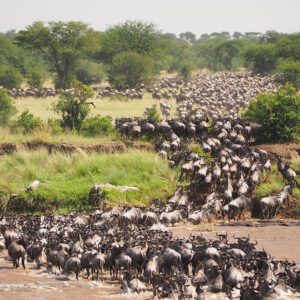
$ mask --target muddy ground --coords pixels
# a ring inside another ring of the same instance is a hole
[[[266,151],[270,157],[274,162],[276,159],[276,155],[282,156],[285,159],[289,159],[296,158],[300,157],[300,143],[291,143],[287,144],[263,144],[251,145],[250,149],[255,150],[257,147]]]
[[[0,256],[0,299],[13,300],[18,299],[43,300],[75,300],[87,299],[91,300],[108,299],[151,299],[152,294],[150,290],[139,295],[121,295],[119,284],[108,279],[104,282],[98,281],[89,281],[82,278],[77,282],[73,276],[67,277],[63,275],[49,275],[44,268],[36,271],[35,264],[28,262],[26,270],[20,269],[16,270],[12,268],[12,262],[8,260],[7,253],[5,250]],[[222,232],[226,231],[232,242],[233,233],[239,236],[245,236],[249,233],[252,241],[258,240],[258,250],[263,248],[276,258],[281,259],[287,258],[296,262],[298,267],[300,267],[300,222],[296,221],[282,221],[278,220],[275,222],[253,222],[245,224],[235,224],[236,226],[226,224],[204,225],[179,225],[170,229],[174,234],[180,237],[184,236],[187,237],[191,234],[196,235],[202,234],[211,238],[215,237],[217,232]],[[225,296],[212,294],[206,299],[228,299],[223,297]],[[214,230],[211,232],[200,232],[200,230],[209,230]],[[285,299],[298,299],[293,296]]]

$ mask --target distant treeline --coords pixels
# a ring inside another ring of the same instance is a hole
[[[79,22],[51,22],[47,23],[35,22],[24,30],[17,32],[13,30],[0,34],[0,85],[9,88],[18,87],[26,80],[31,87],[42,88],[45,78],[52,78],[56,88],[67,88],[73,86],[76,80],[88,85],[99,83],[106,77],[115,88],[121,89],[138,87],[143,83],[149,84],[161,70],[165,70],[170,73],[177,72],[182,75],[184,79],[190,79],[189,73],[196,69],[204,69],[212,72],[238,70],[242,68],[261,74],[273,74],[280,83],[291,82],[295,87],[300,88],[300,33],[286,34],[273,31],[268,31],[264,33],[254,32],[234,32],[231,36],[230,32],[214,32],[210,34],[203,34],[197,39],[195,34],[191,32],[180,33],[178,37],[172,33],[162,33],[154,24],[135,21],[127,21],[109,28],[104,32],[95,31],[86,24]]]

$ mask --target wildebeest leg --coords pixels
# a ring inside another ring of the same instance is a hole
[[[25,268],[25,258],[26,257],[22,256],[22,264],[24,270]]]
[[[181,181],[182,177],[184,172],[182,171],[179,178],[179,181]]]

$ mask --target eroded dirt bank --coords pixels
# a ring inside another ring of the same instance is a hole
[[[283,158],[287,159],[296,158],[300,157],[300,143],[290,143],[288,144],[262,144],[252,145],[249,147],[253,150],[255,150],[255,148],[259,148],[265,150],[268,154],[271,159],[271,160],[275,161],[276,159],[276,155],[282,156]]]
[[[127,142],[125,143],[121,142],[99,143],[57,143],[35,142],[6,143],[0,143],[0,155],[8,154],[13,152],[25,150],[31,150],[46,149],[50,152],[55,151],[74,152],[81,151],[90,152],[94,151],[97,152],[101,152],[112,153],[118,151],[124,151],[128,148],[139,149],[143,149],[154,150],[154,145],[149,142],[133,141],[135,142]],[[257,147],[267,151],[273,161],[276,159],[276,155],[279,155],[286,159],[288,159],[300,157],[300,143],[292,143],[288,144],[259,144],[251,145],[250,148],[254,150]]]
[[[138,142],[129,142],[125,143],[121,142],[117,142],[93,144],[60,143],[31,142],[15,143],[0,143],[0,155],[8,154],[19,151],[30,150],[36,150],[45,149],[50,152],[60,151],[70,153],[81,151],[88,152],[110,153],[119,152],[123,152],[129,149],[141,149],[154,150],[154,145],[150,143],[146,142]]]
[[[7,259],[7,253],[5,250],[0,257],[0,299],[13,300],[17,299],[44,300],[75,300],[88,299],[92,300],[107,299],[151,299],[152,293],[148,291],[139,295],[134,294],[124,295],[120,295],[120,285],[116,282],[111,282],[109,279],[104,282],[98,281],[89,281],[82,278],[77,282],[74,277],[67,277],[63,275],[48,275],[44,268],[40,270],[35,270],[35,264],[28,263],[26,270],[20,269],[16,270],[12,268],[12,262]],[[258,242],[258,249],[265,248],[270,254],[276,258],[283,259],[285,258],[293,260],[300,266],[300,226],[294,226],[298,224],[286,222],[286,226],[267,224],[262,224],[258,227],[238,226],[231,226],[213,225],[216,231],[212,232],[202,232],[203,235],[210,237],[215,237],[216,232],[228,232],[231,242],[233,234],[240,236],[244,236],[249,233],[252,240],[256,239]],[[175,235],[188,237],[191,233],[194,235],[200,235],[199,229],[204,229],[199,225],[180,225],[170,229]],[[208,299],[229,299],[221,295],[212,294]],[[286,299],[297,299],[292,296]]]

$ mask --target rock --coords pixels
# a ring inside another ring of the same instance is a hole
[[[27,191],[31,191],[36,190],[40,182],[38,181],[40,180],[37,180],[33,181],[33,183],[27,187]]]

